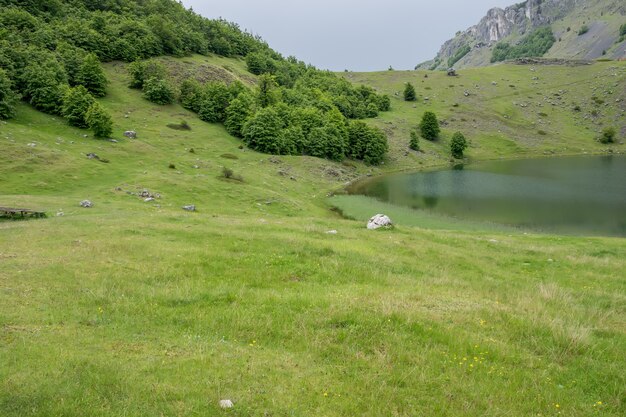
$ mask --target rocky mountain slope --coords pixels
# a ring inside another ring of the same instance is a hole
[[[528,0],[503,9],[495,8],[488,11],[486,16],[476,25],[464,31],[459,31],[454,38],[445,42],[434,59],[418,65],[419,68],[442,69],[453,65],[458,68],[490,65],[493,49],[497,43],[504,42],[515,45],[537,28],[549,26],[552,30],[556,41],[544,56],[550,58],[579,59],[595,59],[603,56],[613,59],[626,59],[626,40],[620,36],[620,26],[626,23],[626,3],[621,0]]]

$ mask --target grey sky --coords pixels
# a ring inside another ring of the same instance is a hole
[[[183,4],[206,17],[213,18],[219,17],[238,23],[241,27],[261,36],[276,50],[286,56],[293,55],[302,60],[324,69],[339,70],[344,69],[366,71],[387,69],[390,64],[396,69],[411,69],[418,63],[433,58],[443,42],[453,36],[457,30],[462,30],[478,22],[492,6],[504,7],[513,4],[516,0],[282,0],[183,0]]]

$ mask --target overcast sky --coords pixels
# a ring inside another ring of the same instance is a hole
[[[293,55],[320,68],[340,71],[346,69],[357,71],[385,70],[391,65],[396,69],[411,69],[417,64],[434,57],[442,43],[453,36],[457,30],[463,30],[479,21],[492,6],[505,7],[520,0],[193,0],[182,0],[187,7],[192,6],[197,13],[210,18],[221,18],[238,23],[242,28],[259,35],[268,42],[271,47],[286,56]]]

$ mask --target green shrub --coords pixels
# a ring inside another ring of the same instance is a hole
[[[419,125],[420,131],[422,137],[428,140],[435,140],[439,136],[440,130],[439,123],[436,116],[433,112],[426,111],[423,116],[421,121]]]
[[[131,78],[129,85],[130,88],[142,89],[146,81],[152,78],[162,80],[167,77],[167,71],[163,64],[154,60],[149,60],[147,61],[135,61],[128,66],[128,71]]]
[[[409,82],[407,82],[405,86],[404,93],[403,92],[404,100],[407,101],[415,101],[416,99],[416,92],[414,86]]]
[[[174,92],[172,88],[168,82],[162,79],[151,77],[144,83],[143,88],[144,97],[148,100],[156,104],[163,105],[171,104],[174,100]]]
[[[64,96],[67,86],[67,77],[63,67],[56,59],[51,57],[40,60],[35,60],[27,65],[21,75],[21,83],[23,86],[23,91],[30,104],[39,110],[51,114],[60,114]]]
[[[87,111],[85,118],[89,127],[93,132],[95,137],[100,138],[107,138],[111,136],[112,132],[112,119],[108,113],[98,102],[94,102]]]
[[[371,102],[367,105],[366,112],[367,117],[372,118],[377,117],[378,115],[379,110],[378,106],[374,103],[371,103]]]
[[[199,104],[198,114],[201,120],[212,123],[223,122],[226,120],[226,110],[229,105],[231,98],[229,90],[225,83],[221,82],[211,82],[206,84],[203,90]]]
[[[174,130],[184,131],[188,131],[191,130],[191,126],[189,125],[187,121],[183,120],[179,123],[173,123],[167,124],[167,127]]]
[[[281,131],[280,137],[280,146],[286,155],[287,154],[300,155],[304,154],[308,146],[306,138],[301,127],[299,126],[291,126]]]
[[[106,94],[106,90],[107,80],[103,70],[97,57],[95,54],[88,54],[84,59],[80,67],[76,76],[76,83],[83,86],[95,97],[104,97]]]
[[[194,112],[198,113],[200,106],[200,102],[202,98],[202,87],[199,82],[194,79],[185,79],[182,83],[180,87],[180,91],[179,100],[182,106],[187,109]]]
[[[360,159],[371,165],[379,165],[383,160],[388,148],[387,139],[383,132],[379,128],[372,127],[361,121],[354,121],[349,124],[348,133],[348,155],[354,159]]]
[[[448,65],[449,67],[453,67],[456,63],[464,57],[471,51],[471,47],[467,44],[465,44],[454,53],[448,60]]]
[[[541,57],[549,50],[556,41],[553,33],[550,27],[543,27],[530,33],[521,40],[518,45],[512,46],[505,42],[498,43],[495,47],[492,53],[491,62],[498,62],[510,59],[514,59],[524,57]]]
[[[387,95],[380,95],[378,98],[378,110],[384,112],[389,111],[391,108],[391,101],[389,96]]]
[[[9,119],[15,116],[15,105],[17,100],[17,96],[12,90],[12,83],[6,72],[0,68],[0,120],[5,119]]]
[[[62,109],[62,115],[67,119],[69,124],[81,128],[86,128],[88,125],[86,118],[87,113],[95,101],[93,97],[85,87],[81,85],[78,86],[70,89],[68,89],[64,97]]]
[[[274,107],[268,107],[260,110],[245,123],[242,130],[244,140],[249,147],[260,152],[272,154],[278,154],[282,151],[279,142],[279,136],[283,127],[283,123]]]
[[[65,69],[67,75],[68,81],[71,86],[76,86],[78,83],[78,75],[86,55],[86,52],[82,49],[74,46],[64,41],[58,44],[56,50]]]
[[[417,151],[421,151],[420,150],[419,136],[416,130],[412,130],[410,133],[410,141],[409,145],[410,149]]]
[[[267,107],[272,105],[276,103],[278,99],[275,93],[275,88],[277,87],[276,78],[269,74],[264,74],[259,77],[258,88],[258,102],[261,107]]]
[[[229,168],[225,167],[223,167],[222,172],[222,177],[226,179],[235,180],[241,182],[243,182],[243,178],[241,175],[235,174],[233,170]]]
[[[256,75],[260,75],[266,73],[273,73],[276,69],[276,64],[274,60],[265,53],[250,53],[246,58],[246,63],[249,71]]]
[[[247,120],[254,112],[254,100],[249,93],[241,93],[238,97],[231,101],[225,112],[226,119],[224,125],[227,131],[232,135],[238,137],[242,137],[242,130],[244,125]]]
[[[599,142],[603,144],[613,143],[615,142],[616,132],[615,128],[611,127],[606,127],[608,128],[603,129],[599,138]]]
[[[584,25],[579,29],[578,34],[580,36],[581,36],[585,34],[589,31],[589,27],[586,25]]]
[[[464,152],[468,145],[467,140],[461,132],[457,132],[453,134],[450,144],[451,154],[454,158],[460,159],[464,156]]]

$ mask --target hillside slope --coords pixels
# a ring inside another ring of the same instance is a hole
[[[452,65],[458,68],[481,66],[490,64],[494,46],[500,42],[507,42],[514,45],[535,29],[546,26],[550,26],[554,34],[556,41],[544,56],[548,58],[574,59],[587,60],[603,57],[614,59],[626,59],[626,42],[623,38],[620,43],[620,26],[626,23],[626,5],[620,0],[528,0],[503,9],[497,8],[490,9],[487,14],[478,24],[458,33],[443,45],[434,60],[419,64],[418,68],[445,69]],[[578,34],[585,25],[589,31],[583,34]]]
[[[433,105],[394,102],[392,111],[374,122],[392,131],[392,158],[376,169],[359,162],[337,163],[311,157],[269,156],[245,149],[219,125],[204,123],[177,104],[156,107],[129,88],[124,63],[107,63],[108,95],[99,101],[114,117],[115,142],[84,137],[86,131],[69,127],[65,121],[20,104],[16,119],[0,123],[0,205],[28,206],[48,211],[49,219],[30,221],[0,221],[0,415],[8,417],[39,416],[119,416],[191,415],[276,416],[502,416],[517,415],[622,416],[626,339],[623,331],[626,258],[626,240],[542,235],[520,231],[468,230],[457,224],[443,230],[401,226],[389,231],[371,232],[360,222],[343,219],[328,209],[326,195],[357,176],[395,169],[441,164],[447,160],[445,141],[425,145],[428,153],[396,160],[408,129],[427,106],[434,106],[451,122],[452,109],[459,109],[472,132],[471,158],[543,154],[547,150],[588,146],[591,151],[603,150],[580,125],[550,136],[534,148],[535,136],[524,142],[526,116],[511,101],[529,100],[532,74],[538,74],[545,90],[623,86],[624,64],[600,63],[583,68],[547,67],[531,72],[529,67],[504,65],[464,72],[455,81],[432,71],[417,93],[429,92]],[[206,67],[244,77],[241,60],[198,56],[179,59],[163,58],[169,69]],[[393,72],[381,74],[348,74],[393,92],[417,73]],[[483,95],[445,111],[464,89],[477,85]],[[567,108],[545,110],[556,132],[567,122]],[[619,109],[612,105],[602,111],[602,123],[615,122]],[[243,176],[243,181],[229,180],[221,175],[224,166]],[[161,196],[150,202],[138,195],[144,188]],[[480,135],[478,129],[494,132],[506,125],[501,136]],[[121,133],[135,128],[138,139],[123,139]],[[221,399],[233,400],[233,409],[221,410]],[[185,119],[192,130],[171,129]],[[89,210],[78,205],[84,198],[95,203]],[[597,106],[584,99],[585,115]],[[579,74],[568,88],[562,78]],[[183,211],[185,204],[196,204],[197,212]],[[108,164],[86,157],[94,152]],[[518,85],[514,91],[501,78]]]
[[[344,73],[345,77],[355,83],[365,83],[392,97],[392,110],[371,121],[388,133],[390,148],[386,169],[409,169],[419,165],[446,164],[449,160],[449,140],[454,132],[461,130],[471,142],[466,154],[469,160],[496,158],[511,158],[538,155],[557,155],[608,152],[608,148],[595,140],[604,127],[614,127],[619,133],[618,142],[610,151],[624,152],[623,142],[626,138],[626,62],[597,62],[590,65],[545,65],[540,62],[526,65],[501,64],[483,68],[470,68],[458,71],[458,76],[451,77],[440,71],[387,71],[376,73]],[[424,111],[434,111],[441,121],[443,132],[438,141],[421,140],[422,153],[409,150],[410,130],[416,129]],[[418,96],[417,102],[407,102],[402,99],[402,92],[407,81],[414,85]]]

